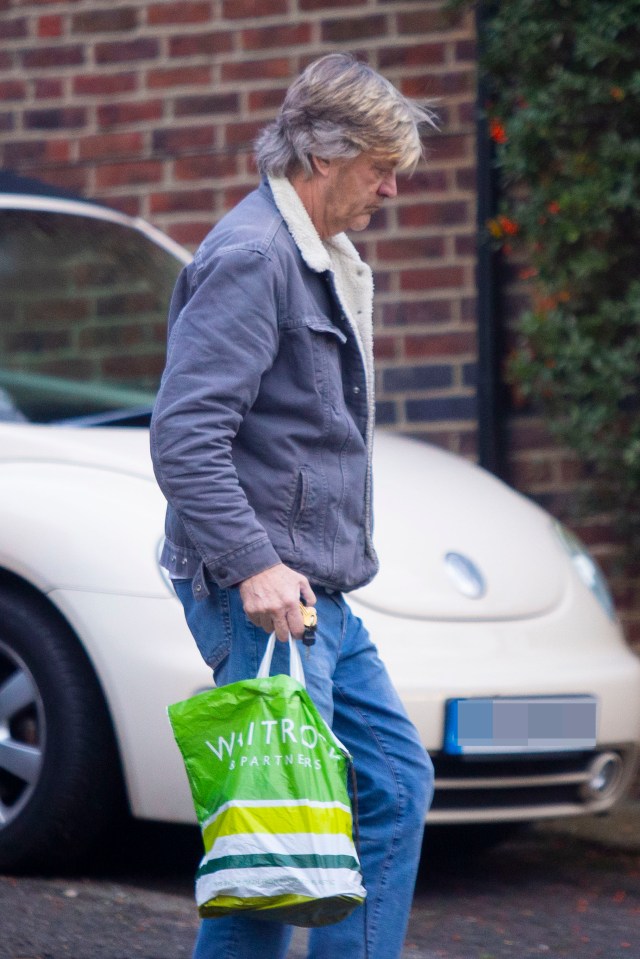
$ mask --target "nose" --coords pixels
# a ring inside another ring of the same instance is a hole
[[[397,195],[397,187],[396,174],[395,169],[387,173],[384,177],[378,191],[379,194],[385,197],[392,198]]]

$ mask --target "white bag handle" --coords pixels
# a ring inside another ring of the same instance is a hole
[[[299,682],[302,686],[306,686],[302,663],[297,643],[289,633],[290,669],[290,674],[293,679]],[[269,638],[266,650],[257,674],[257,679],[263,679],[269,677],[271,665],[276,639],[275,633],[272,633]]]

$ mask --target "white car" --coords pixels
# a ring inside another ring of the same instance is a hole
[[[211,677],[187,631],[180,605],[158,564],[165,505],[153,477],[148,450],[148,417],[163,360],[166,307],[174,280],[189,254],[150,226],[98,205],[64,197],[37,184],[0,174],[0,869],[53,866],[89,851],[122,807],[141,819],[194,823],[193,808],[180,756],[166,718],[166,706],[210,685]],[[549,515],[473,464],[425,444],[382,432],[376,442],[376,538],[382,565],[375,582],[351,596],[353,609],[365,619],[436,767],[436,794],[429,820],[435,824],[506,823],[608,810],[624,793],[636,769],[640,731],[640,664],[626,645],[605,584],[590,556]]]

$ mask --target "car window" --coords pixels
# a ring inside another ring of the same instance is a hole
[[[148,408],[152,403],[164,363],[167,312],[172,289],[182,265],[178,259],[135,228],[86,216],[42,211],[0,209],[0,419],[46,423],[83,417],[108,420],[107,413]]]

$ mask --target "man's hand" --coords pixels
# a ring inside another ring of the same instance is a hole
[[[239,590],[245,612],[251,622],[268,632],[275,632],[277,640],[288,642],[289,634],[298,639],[303,636],[304,626],[299,606],[301,597],[305,605],[315,605],[316,598],[306,577],[281,563],[252,576],[240,583]]]

